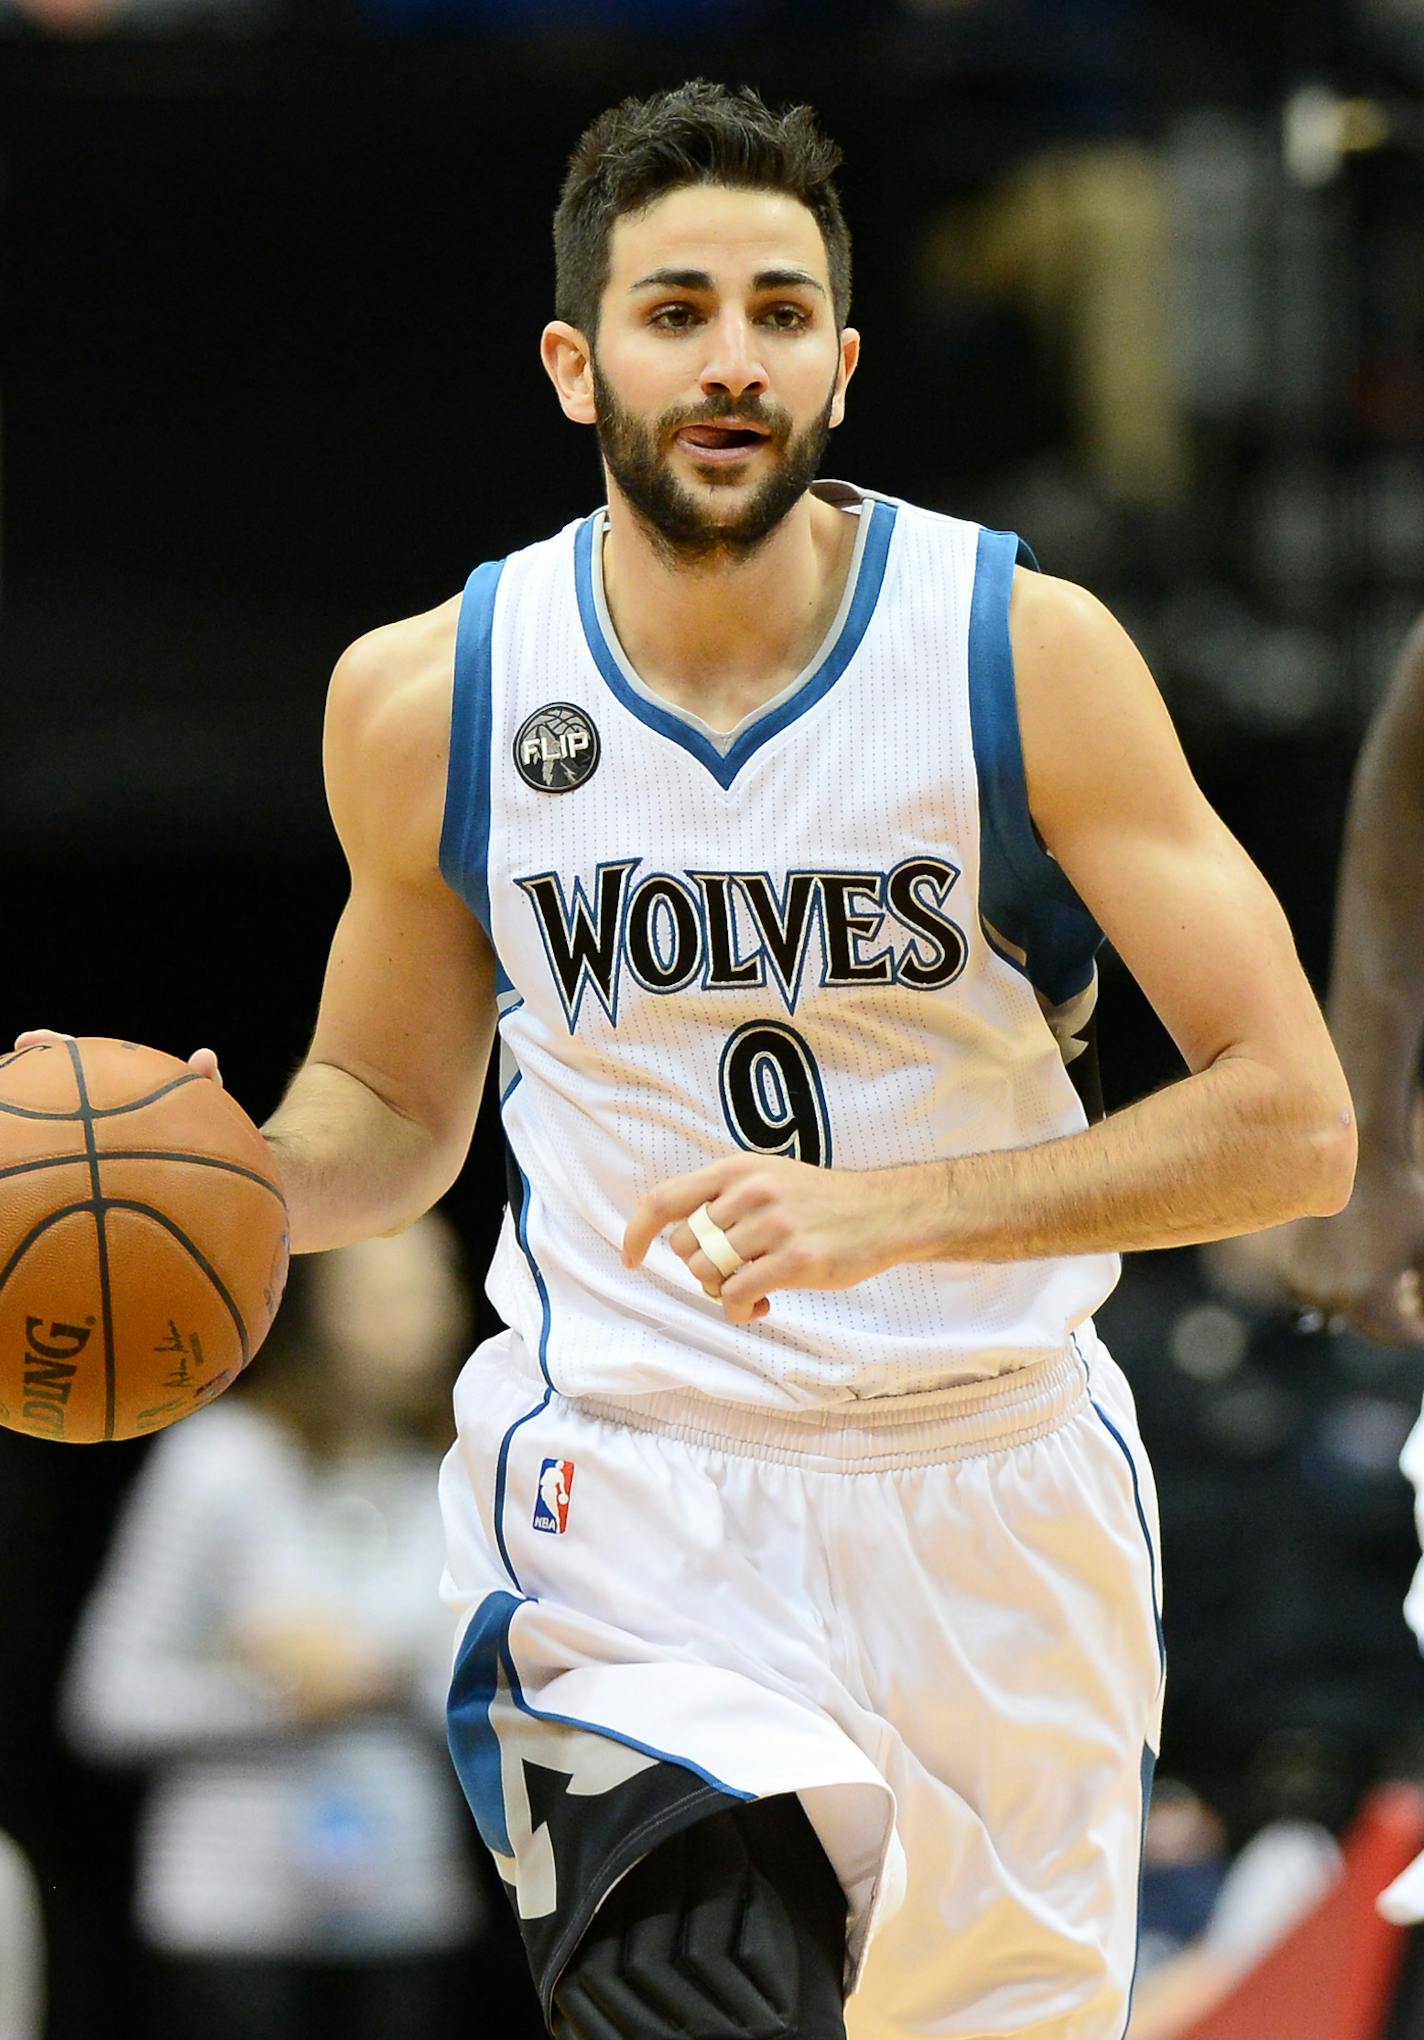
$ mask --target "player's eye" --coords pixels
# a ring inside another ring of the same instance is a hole
[[[658,306],[650,315],[649,323],[655,327],[668,331],[686,331],[698,321],[699,315],[695,307],[685,302]]]
[[[805,307],[790,303],[782,303],[771,306],[761,314],[762,319],[777,331],[799,331],[809,323],[811,315]]]

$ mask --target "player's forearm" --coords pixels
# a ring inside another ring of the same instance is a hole
[[[400,1113],[369,1086],[339,1066],[310,1060],[297,1074],[279,1108],[262,1130],[271,1145],[288,1205],[292,1245],[294,1252],[318,1251],[398,1230],[428,1209],[443,1194],[459,1169],[460,1158],[427,1127]]]
[[[973,1155],[897,1173],[907,1231],[915,1239],[910,1258],[1003,1261],[1199,1243],[1271,1226],[1300,1215],[1334,1213],[1347,1201],[1353,1171],[1354,1137],[1348,1098],[1337,1083],[1295,1084],[1246,1055],[1226,1055],[1208,1067],[1074,1135],[1034,1147]]]
[[[254,1672],[218,1659],[196,1661],[173,1648],[154,1647],[141,1629],[116,1662],[112,1653],[75,1673],[62,1700],[63,1712],[70,1739],[87,1754],[112,1762],[137,1763],[174,1758],[224,1744],[247,1743],[290,1735],[291,1717],[268,1680]]]
[[[1331,1030],[1350,1084],[1368,1151],[1402,1159],[1411,1152],[1410,1127],[1424,1025],[1424,889],[1419,880],[1424,868],[1424,624],[1419,625],[1409,641],[1389,693],[1365,741],[1352,786],[1336,913],[1334,952],[1328,1008]]]

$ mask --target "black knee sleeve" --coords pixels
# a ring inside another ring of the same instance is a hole
[[[556,2040],[844,2040],[843,1999],[846,1905],[843,1891],[796,1796],[783,1795],[709,1815],[658,1846],[619,1882],[594,1918],[552,1992],[552,2031]]]

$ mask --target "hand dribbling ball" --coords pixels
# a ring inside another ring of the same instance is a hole
[[[265,1140],[234,1098],[176,1058],[134,1043],[83,1037],[26,1047],[0,1059],[0,1425],[53,1441],[82,1443],[139,1436],[175,1422],[221,1393],[249,1362],[271,1325],[285,1285],[288,1260],[287,1214]]]

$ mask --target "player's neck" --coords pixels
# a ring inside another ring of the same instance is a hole
[[[668,560],[613,488],[603,552],[604,593],[622,651],[646,686],[718,729],[729,730],[782,690],[810,661],[836,615],[854,551],[856,519],[807,494],[757,552],[744,559],[689,568]]]

